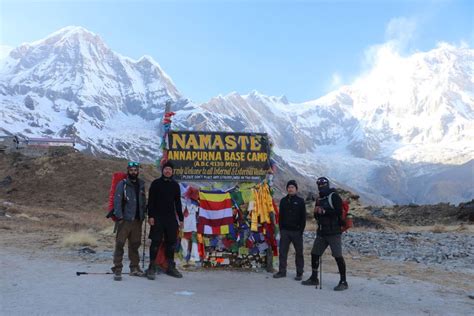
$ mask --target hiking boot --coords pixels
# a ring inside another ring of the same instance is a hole
[[[166,272],[167,275],[177,278],[182,278],[183,276],[176,268],[174,265],[170,265]]]
[[[145,273],[147,278],[147,279],[151,280],[155,280],[155,267],[152,265],[150,265],[148,269],[147,269]]]
[[[121,271],[115,271],[114,274],[114,281],[120,281],[122,280],[122,276]]]
[[[348,288],[348,283],[345,281],[340,281],[338,285],[334,288],[334,291],[340,291],[347,290]]]
[[[273,275],[273,278],[281,278],[286,277],[286,272],[279,271],[278,273],[277,271],[277,273]]]
[[[140,268],[134,268],[133,270],[132,268],[129,275],[132,276],[142,277],[146,275],[145,274]]]
[[[309,286],[317,286],[319,285],[319,281],[317,277],[312,276],[306,280],[301,282],[302,285]]]
[[[294,280],[299,281],[303,280],[302,279],[302,274],[297,274],[295,278],[294,279]]]

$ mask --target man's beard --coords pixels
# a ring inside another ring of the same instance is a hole
[[[132,174],[128,173],[128,177],[133,181],[136,181],[138,177],[138,174]]]

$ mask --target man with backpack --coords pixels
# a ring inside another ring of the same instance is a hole
[[[117,184],[115,189],[113,214],[117,224],[117,229],[114,256],[114,266],[112,270],[114,273],[114,280],[119,281],[122,279],[122,263],[125,243],[128,241],[128,255],[130,262],[130,276],[143,276],[143,272],[139,266],[140,257],[139,250],[141,244],[142,224],[145,217],[146,201],[144,180],[138,178],[140,165],[136,162],[129,162],[127,166],[127,177]]]
[[[318,271],[320,259],[327,247],[330,246],[332,254],[336,261],[340,276],[340,283],[333,289],[336,291],[342,291],[348,289],[348,285],[346,279],[346,267],[344,259],[342,255],[342,242],[341,238],[342,232],[341,226],[343,226],[342,220],[343,208],[343,203],[341,198],[335,189],[329,187],[329,180],[325,177],[321,177],[317,179],[317,184],[319,192],[319,196],[316,202],[314,213],[315,218],[318,223],[317,236],[314,242],[311,254],[312,274],[309,279],[302,282],[303,285],[311,285],[315,286],[319,285],[318,275]]]
[[[149,237],[151,239],[150,254],[150,264],[146,274],[148,279],[154,280],[156,271],[155,261],[161,244],[164,240],[165,248],[165,253],[167,260],[168,266],[166,274],[178,278],[182,278],[182,274],[177,270],[174,260],[174,254],[177,241],[178,227],[177,216],[179,220],[179,226],[182,230],[184,218],[182,210],[180,187],[178,183],[172,178],[173,174],[173,166],[170,162],[166,162],[162,167],[162,176],[152,182],[149,191],[148,220],[151,227]]]
[[[287,258],[290,245],[292,242],[296,253],[295,258],[297,273],[295,280],[300,281],[302,278],[304,265],[303,244],[303,234],[306,223],[306,208],[304,199],[298,196],[297,195],[298,186],[295,180],[291,180],[286,184],[288,195],[280,200],[279,214],[280,242],[279,271],[272,277],[277,278],[281,278],[286,277]]]

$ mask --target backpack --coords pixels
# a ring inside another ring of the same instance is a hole
[[[127,174],[123,172],[115,172],[112,177],[112,181],[111,186],[109,192],[109,201],[106,218],[110,218],[115,222],[117,219],[114,214],[114,199],[116,188],[119,182],[127,178]]]
[[[352,213],[351,215],[349,212],[350,208],[349,205],[350,203],[348,199],[343,199],[342,202],[342,215],[340,219],[341,227],[341,231],[344,232],[353,227]],[[333,208],[334,210],[334,207],[332,201],[332,196],[335,192],[331,192],[328,197],[328,201],[332,209]]]

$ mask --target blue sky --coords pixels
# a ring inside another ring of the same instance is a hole
[[[183,95],[197,102],[204,102],[215,96],[236,91],[243,94],[256,90],[268,95],[286,95],[290,101],[299,102],[316,99],[340,85],[349,83],[368,66],[363,62],[371,47],[395,39],[404,43],[398,46],[401,54],[430,50],[440,41],[457,44],[465,41],[472,49],[474,41],[473,21],[474,1],[361,1],[196,1],[44,1],[0,0],[0,45],[14,46],[42,38],[64,26],[80,25],[100,35],[111,48],[119,53],[136,59],[144,55],[151,55],[170,76]]]

